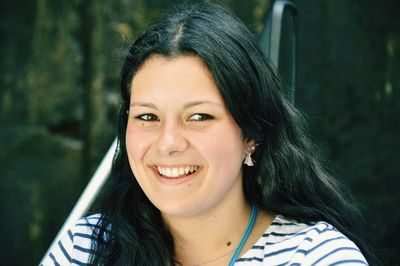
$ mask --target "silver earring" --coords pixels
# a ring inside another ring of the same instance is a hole
[[[245,157],[244,164],[248,166],[254,166],[254,162],[252,158],[251,157],[252,152],[250,151],[245,151],[246,155]],[[251,150],[254,150],[254,147],[252,147]]]

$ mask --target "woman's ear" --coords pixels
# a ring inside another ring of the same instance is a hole
[[[254,139],[250,138],[246,138],[244,142],[245,146],[245,150],[251,152],[252,154],[255,150],[256,146],[256,141]]]

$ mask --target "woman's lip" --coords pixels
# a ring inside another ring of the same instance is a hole
[[[157,167],[156,165],[155,167],[151,167],[157,180],[161,183],[165,185],[178,185],[189,182],[190,181],[198,175],[196,174],[200,171],[200,167],[193,173],[190,174],[177,177],[170,177],[164,176],[159,174]]]
[[[188,175],[194,173],[199,167],[196,165],[186,165],[188,166],[174,167],[165,167],[157,166],[157,169],[159,173],[161,176],[165,176],[171,178],[176,178],[182,176]]]
[[[189,164],[175,164],[171,165],[165,164],[154,164],[150,165],[151,168],[156,169],[158,168],[156,167],[169,168],[175,168],[191,166],[196,166],[201,167],[197,164],[193,164],[187,163]]]

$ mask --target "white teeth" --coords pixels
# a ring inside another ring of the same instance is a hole
[[[174,177],[178,177],[179,175],[179,169],[177,168],[172,168],[172,172],[171,176]]]
[[[175,178],[181,176],[187,175],[195,172],[198,168],[198,166],[193,166],[179,167],[167,168],[163,168],[159,166],[157,166],[157,167],[159,174],[167,177],[171,177]]]
[[[179,170],[179,174],[180,176],[184,175],[185,171],[186,170],[182,167],[180,167]]]
[[[165,175],[168,176],[172,176],[172,169],[170,168],[166,168]]]

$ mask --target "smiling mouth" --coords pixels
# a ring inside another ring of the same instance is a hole
[[[177,178],[187,176],[192,174],[198,170],[199,166],[196,166],[192,165],[194,166],[178,167],[170,167],[172,168],[167,167],[163,167],[157,166],[158,173],[162,176],[170,178]]]

